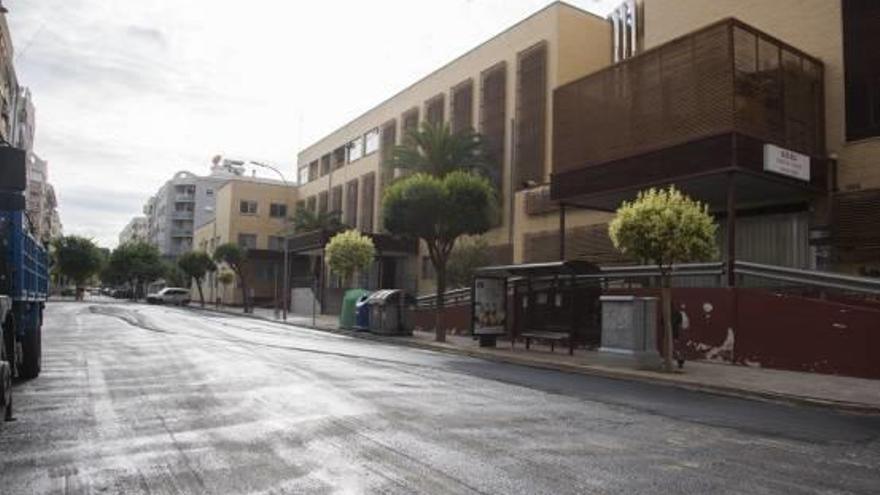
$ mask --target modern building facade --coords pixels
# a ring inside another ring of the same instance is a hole
[[[629,3],[627,25],[635,26],[627,53],[619,55],[620,62],[558,88],[555,94],[552,200],[570,207],[612,210],[624,199],[632,198],[638,189],[674,184],[711,206],[722,226],[719,240],[725,258],[793,267],[868,273],[880,265],[880,61],[873,47],[880,46],[880,3],[861,0],[786,0],[770,2],[755,0],[646,0]],[[573,242],[572,231],[567,229],[563,244]],[[577,255],[563,248],[566,258]]]
[[[453,131],[472,127],[483,135],[498,171],[503,214],[500,224],[486,235],[494,263],[507,263],[526,260],[529,256],[523,246],[525,236],[557,227],[555,217],[546,212],[536,215],[523,214],[534,186],[549,183],[553,145],[551,124],[554,110],[552,103],[553,89],[584,74],[609,65],[612,54],[612,26],[606,19],[557,1],[420,80],[299,153],[298,164],[300,207],[319,212],[340,211],[344,223],[369,233],[381,233],[380,200],[384,189],[395,174],[384,165],[393,147],[403,142],[407,133],[424,122],[448,123]],[[425,252],[397,257],[383,271],[395,273],[396,286],[425,292],[433,289],[433,274]],[[590,225],[605,213],[580,211],[568,217],[571,226]],[[306,246],[312,258],[321,258],[321,252],[313,246]],[[333,277],[324,276],[324,286],[333,286]]]
[[[419,81],[299,153],[300,207],[315,211],[341,211],[344,222],[366,232],[382,232],[379,199],[395,173],[383,165],[394,145],[422,121],[449,123],[453,130],[471,127],[483,134],[500,169],[503,216],[502,223],[487,234],[494,263],[584,259],[601,264],[630,263],[613,249],[606,228],[615,208],[644,188],[675,185],[708,204],[720,225],[718,242],[723,257],[787,267],[869,273],[880,271],[880,58],[870,47],[880,46],[880,3],[863,0],[718,0],[625,0],[606,20],[557,1]],[[400,259],[398,269],[424,293],[434,289],[430,267],[424,252]]]
[[[149,230],[149,222],[146,216],[138,216],[133,218],[132,218],[119,234],[118,244],[121,245],[132,243],[143,243],[148,242]]]
[[[247,278],[252,300],[258,304],[268,304],[281,297],[283,284],[283,260],[284,234],[290,230],[289,219],[297,200],[297,188],[280,181],[247,177],[234,177],[229,179],[215,191],[215,209],[195,231],[193,249],[212,254],[217,246],[231,242],[236,243],[247,250],[248,261]],[[207,300],[214,301],[219,298],[227,304],[242,304],[241,293],[237,284],[225,287],[219,284],[215,274],[210,274],[203,288]],[[307,269],[302,265],[308,261],[298,258],[291,261],[291,266],[296,262],[296,270],[291,269],[291,273],[300,273]]]

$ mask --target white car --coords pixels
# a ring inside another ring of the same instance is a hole
[[[181,306],[190,304],[190,290],[184,288],[166,287],[155,293],[147,294],[147,302],[151,304],[171,304]]]

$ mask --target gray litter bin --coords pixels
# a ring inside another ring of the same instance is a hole
[[[401,290],[393,289],[389,290],[381,290],[374,293],[365,301],[370,310],[369,325],[370,332],[379,335],[411,335],[412,331],[408,315],[410,305],[414,303],[414,299],[406,294]]]

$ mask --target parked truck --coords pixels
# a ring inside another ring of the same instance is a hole
[[[35,237],[25,209],[26,161],[25,151],[16,148],[0,146],[0,323],[0,408],[5,420],[12,420],[12,383],[14,378],[31,379],[39,375],[41,368],[41,329],[45,304],[48,292],[48,256],[46,248]]]

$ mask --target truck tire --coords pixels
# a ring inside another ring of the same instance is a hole
[[[11,420],[13,416],[12,403],[12,369],[6,353],[6,346],[4,341],[0,338],[0,412],[5,422]]]
[[[20,370],[21,378],[30,379],[36,378],[40,373],[41,369],[41,318],[39,318],[34,329],[28,332],[22,342],[22,365]]]

